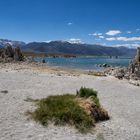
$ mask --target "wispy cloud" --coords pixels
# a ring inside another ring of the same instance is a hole
[[[102,33],[95,33],[97,32],[88,34],[90,36],[102,36]]]
[[[120,44],[114,45],[114,47],[118,47],[122,46],[132,48],[136,48],[140,46],[140,44],[133,43],[135,44]]]
[[[138,27],[136,30],[138,33],[140,30]]]
[[[53,40],[46,40],[48,41],[44,41],[42,42],[49,43]]]
[[[84,42],[80,39],[76,38],[72,38],[66,41],[70,42],[68,43],[79,44],[83,44]]]
[[[125,32],[128,34],[129,34],[133,33],[130,31]]]
[[[99,36],[100,39],[104,39],[105,37],[101,35],[102,36]]]
[[[113,36],[120,34],[121,34],[121,31],[119,30],[111,30],[107,32],[106,31],[106,35]]]
[[[95,32],[96,33],[91,33],[87,35],[96,37],[96,40],[100,39],[104,39],[105,37],[104,38],[103,33],[99,33]]]
[[[70,26],[74,24],[72,22],[68,22],[67,25]]]
[[[110,38],[106,38],[107,41],[126,41],[124,42],[131,41],[140,41],[140,37],[112,37]]]
[[[117,39],[114,37],[110,37],[112,38],[106,38],[107,41],[115,41]]]

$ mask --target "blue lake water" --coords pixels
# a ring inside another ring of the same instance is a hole
[[[133,59],[127,58],[117,58],[119,59],[111,58],[102,58],[96,57],[98,58],[94,57],[86,57],[70,58],[50,58],[46,57],[45,59],[48,65],[51,66],[56,66],[69,68],[74,69],[92,70],[102,69],[97,66],[97,65],[101,64],[105,64],[105,63],[110,65],[112,66],[127,67],[131,61]],[[35,58],[35,61],[42,61],[42,58]]]

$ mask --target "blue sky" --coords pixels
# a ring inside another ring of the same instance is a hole
[[[3,38],[15,40],[21,40],[26,42],[37,41],[63,40],[65,40],[72,42],[76,42],[97,44],[101,44],[105,45],[114,46],[124,45],[130,47],[137,47],[140,43],[140,0],[0,0],[0,38]]]

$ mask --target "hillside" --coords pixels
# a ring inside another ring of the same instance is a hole
[[[7,44],[9,44],[13,47],[17,47],[17,46],[21,47],[22,50],[26,52],[41,52],[49,54],[63,54],[80,55],[86,55],[103,56],[119,56],[134,57],[136,53],[136,49],[128,48],[122,46],[120,47],[111,47],[94,44],[77,44],[71,43],[64,41],[53,41],[48,43],[44,42],[32,42],[27,44],[21,41],[14,41],[6,39],[0,39],[0,48],[7,46]]]
[[[112,56],[124,56],[131,57],[135,56],[136,52],[136,49],[131,49],[124,47],[110,47],[98,45],[80,44],[74,44],[67,42],[57,41],[53,41],[48,43],[42,42],[33,42],[28,44],[21,48],[25,51],[28,51],[43,52],[51,54],[66,54],[83,55],[88,55],[107,56],[105,55]]]

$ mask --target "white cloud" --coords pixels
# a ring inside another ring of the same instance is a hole
[[[88,34],[90,36],[102,36],[102,33],[95,33],[97,32]]]
[[[74,38],[72,38],[66,41],[70,42],[68,43],[77,44],[83,44],[82,40],[80,39]]]
[[[138,29],[136,29],[137,32],[140,31],[139,27]]]
[[[107,46],[106,45],[108,44],[104,43],[95,43],[95,45]]]
[[[110,38],[106,38],[107,41],[126,41],[124,42],[131,41],[140,41],[140,37],[114,37]]]
[[[111,30],[107,32],[106,31],[106,35],[114,36],[120,34],[122,32],[119,30]]]
[[[140,37],[118,37],[117,40],[122,41],[140,41]]]
[[[107,46],[107,44],[105,43],[101,43],[98,45]]]
[[[98,36],[102,36],[102,33],[97,33]]]
[[[96,40],[104,39],[105,38],[102,33],[95,33],[97,32],[89,34],[89,36],[93,36],[96,37]]]
[[[104,39],[105,37],[101,35],[102,36],[99,36],[100,39]]]
[[[71,22],[68,22],[67,25],[70,26],[74,23]]]
[[[140,46],[140,44],[118,44],[113,46],[118,47],[122,46],[132,48],[136,48]]]
[[[133,33],[130,31],[125,32],[128,34],[129,34]]]
[[[42,42],[49,43],[53,40],[46,40],[48,41],[44,41]]]
[[[136,47],[134,48],[140,47],[140,44],[131,44],[131,47]]]
[[[106,38],[107,41],[113,41],[117,39],[114,37],[110,37],[112,38]]]

